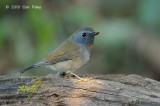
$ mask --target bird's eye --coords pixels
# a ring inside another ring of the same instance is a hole
[[[82,36],[85,37],[86,35],[86,33],[82,33]]]

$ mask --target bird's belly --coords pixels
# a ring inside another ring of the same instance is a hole
[[[49,66],[52,70],[57,71],[65,72],[66,71],[72,71],[76,70],[84,65],[82,61],[71,60],[67,60],[69,61],[60,62]]]

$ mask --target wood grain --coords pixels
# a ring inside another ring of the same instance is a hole
[[[88,75],[88,77],[92,77],[92,80],[91,80],[87,82],[75,82],[77,79],[52,78],[43,77],[44,81],[48,80],[48,81],[44,86],[46,87],[41,88],[36,92],[30,100],[27,100],[28,94],[29,93],[17,93],[17,89],[21,86],[23,85],[30,84],[32,79],[32,78],[28,77],[24,77],[14,78],[5,76],[1,76],[0,79],[0,105],[12,105],[16,106],[23,105],[29,106],[34,105],[34,106],[39,105],[41,106],[46,105],[56,106],[59,105],[64,106],[62,105],[73,106],[98,106],[96,105],[103,106],[111,105],[126,106],[131,105],[156,106],[160,105],[160,82],[147,78],[137,75],[122,75],[118,74],[120,75]],[[38,96],[39,95],[44,99],[39,99]]]

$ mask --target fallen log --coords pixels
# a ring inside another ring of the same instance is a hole
[[[23,105],[31,105],[35,106],[44,105],[50,105],[55,106],[59,105],[82,106],[95,106],[99,105],[103,106],[112,105],[143,105],[152,106],[152,105],[156,106],[160,105],[160,82],[154,80],[149,78],[145,78],[141,76],[137,75],[124,75],[118,74],[120,75],[89,75],[86,77],[92,77],[92,79],[86,82],[75,82],[78,80],[73,78],[69,79],[63,78],[57,78],[45,77],[41,80],[46,82],[36,90],[38,91],[33,92],[33,96],[32,94],[29,100],[28,98],[29,92],[19,92],[18,94],[18,89],[19,89],[23,86],[31,86],[34,84],[32,80],[37,78],[27,77],[23,77],[15,78],[5,76],[1,76],[0,79],[0,105],[12,105],[16,106]]]

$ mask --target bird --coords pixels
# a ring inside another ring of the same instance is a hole
[[[62,43],[54,50],[50,53],[44,58],[41,61],[34,64],[20,71],[18,74],[21,74],[30,69],[38,67],[46,67],[50,68],[55,71],[62,72],[67,72],[81,79],[79,76],[73,73],[74,72],[77,70],[79,70],[81,68],[90,61],[92,54],[94,45],[93,47],[93,45],[95,36],[99,34],[99,32],[95,32],[92,27],[83,27],[74,32],[69,38]]]

